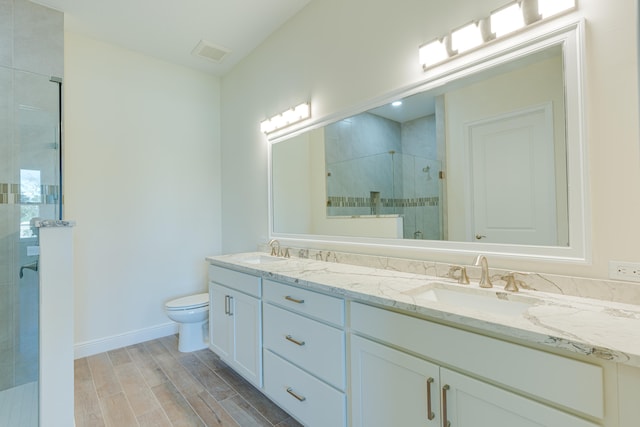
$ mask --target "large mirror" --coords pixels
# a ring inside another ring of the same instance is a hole
[[[434,77],[422,86],[388,98],[370,108],[283,138],[271,145],[271,182],[272,232],[274,236],[299,238],[380,241],[387,245],[437,246],[443,242],[458,242],[520,253],[526,247],[558,248],[563,255],[581,257],[584,253],[585,216],[583,154],[580,126],[580,58],[577,40],[579,24],[512,46]]]

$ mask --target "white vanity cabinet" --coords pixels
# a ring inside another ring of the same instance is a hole
[[[262,317],[260,297],[261,285],[261,279],[255,276],[211,265],[209,269],[210,323],[210,347],[226,363],[249,381],[258,387],[262,387]]]
[[[592,427],[598,425],[570,413],[570,411],[597,418],[603,418],[603,374],[600,367],[573,360],[400,314],[356,303],[351,303],[351,325],[354,333],[351,337],[351,415],[353,427],[368,427],[396,425],[408,426],[469,427],[509,426]],[[541,403],[540,401],[553,402],[567,411]],[[469,377],[460,372],[471,372],[482,379]]]
[[[408,426],[440,426],[439,366],[384,345],[356,336],[351,336],[351,388],[352,426],[366,427]]]
[[[304,289],[265,280],[263,293],[264,390],[267,395],[308,427],[346,426],[346,377],[344,315],[344,300]]]

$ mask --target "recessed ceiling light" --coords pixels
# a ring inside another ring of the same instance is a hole
[[[390,104],[394,107],[398,107],[402,105],[402,101],[395,101]]]

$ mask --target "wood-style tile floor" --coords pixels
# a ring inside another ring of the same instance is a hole
[[[177,349],[177,336],[171,336],[84,358],[75,360],[75,413],[76,427],[146,427],[180,426],[269,427],[299,427],[302,426],[221,361],[214,353],[207,349],[190,353],[180,353]]]

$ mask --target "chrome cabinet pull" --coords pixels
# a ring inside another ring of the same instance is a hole
[[[431,384],[434,382],[434,378],[430,377],[427,380],[427,412],[428,420],[432,420],[435,418],[435,414],[432,410]]]
[[[229,313],[229,295],[225,295],[225,305],[224,307],[225,311],[225,315],[228,315]]]
[[[228,296],[229,300],[229,316],[233,316],[234,314],[232,310],[233,304],[233,296]]]
[[[296,299],[290,296],[285,296],[284,298],[289,301],[299,304],[303,304],[305,301],[302,299]]]
[[[442,410],[443,426],[446,427],[450,427],[450,423],[447,418],[447,392],[450,388],[450,386],[445,384],[442,388]]]
[[[306,397],[300,395],[294,392],[292,388],[290,387],[289,386],[286,390],[287,394],[288,393],[299,401],[302,402],[306,400]]]
[[[285,338],[287,340],[299,346],[303,346],[305,345],[305,341],[299,341],[295,339],[290,335],[286,335]]]

